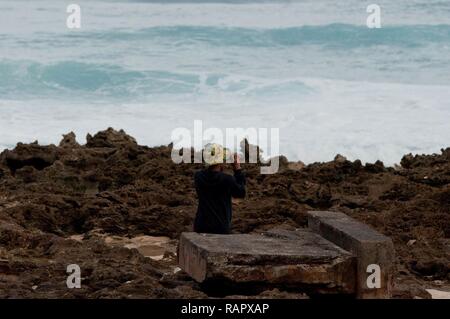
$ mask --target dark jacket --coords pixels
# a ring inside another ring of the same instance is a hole
[[[245,174],[240,170],[234,171],[234,176],[220,172],[206,169],[196,172],[194,178],[195,182],[195,186],[199,201],[196,217],[194,223],[194,231],[200,233],[229,234],[231,229],[232,209],[231,197],[240,198],[245,197]]]

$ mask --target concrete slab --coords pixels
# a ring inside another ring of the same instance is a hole
[[[178,259],[180,267],[198,282],[221,279],[237,283],[263,283],[268,285],[278,285],[314,288],[316,293],[340,293],[353,294],[355,290],[355,277],[356,261],[353,255],[315,233],[307,230],[300,230],[293,232],[273,231],[263,235],[251,234],[238,234],[224,235],[189,233],[183,233],[180,238]]]
[[[426,289],[427,292],[431,295],[432,299],[450,299],[450,291],[445,291],[434,289]]]
[[[310,211],[308,214],[308,227],[326,239],[355,255],[357,259],[356,276],[356,294],[358,298],[390,298],[393,284],[394,264],[395,253],[392,241],[389,237],[383,235],[366,225],[357,221],[342,213],[337,212],[319,211]],[[370,268],[371,265],[378,265],[380,270],[380,288],[374,287],[369,287],[367,279],[374,272]]]

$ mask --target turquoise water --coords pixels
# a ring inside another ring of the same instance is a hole
[[[74,130],[82,143],[85,135],[110,126],[125,129],[145,145],[169,144],[172,130],[178,127],[192,128],[194,120],[204,120],[204,127],[280,127],[280,153],[308,162],[330,160],[338,153],[365,161],[383,160],[390,164],[398,162],[404,153],[435,152],[449,144],[450,127],[447,123],[450,115],[450,1],[378,1],[382,8],[382,29],[369,29],[365,26],[367,2],[353,0],[340,3],[333,1],[214,1],[206,4],[199,1],[160,3],[153,1],[78,1],[82,9],[82,29],[70,30],[65,27],[66,7],[59,1],[0,1],[0,148],[10,147],[17,142],[38,140],[42,143],[57,143],[61,134]]]

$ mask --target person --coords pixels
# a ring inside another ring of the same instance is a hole
[[[198,206],[194,224],[194,232],[200,233],[229,234],[231,231],[232,209],[232,198],[244,198],[246,194],[246,179],[241,167],[238,154],[234,154],[234,159],[233,166],[234,176],[224,173],[226,156],[226,151],[220,145],[214,144],[211,149],[213,157],[206,163],[207,167],[195,173],[194,177],[195,187],[198,198]]]

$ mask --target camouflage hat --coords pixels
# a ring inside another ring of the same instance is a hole
[[[218,144],[212,143],[206,145],[203,151],[203,156],[205,163],[206,166],[210,166],[215,165],[226,163],[229,158],[231,153],[230,153],[228,149],[225,148]]]

